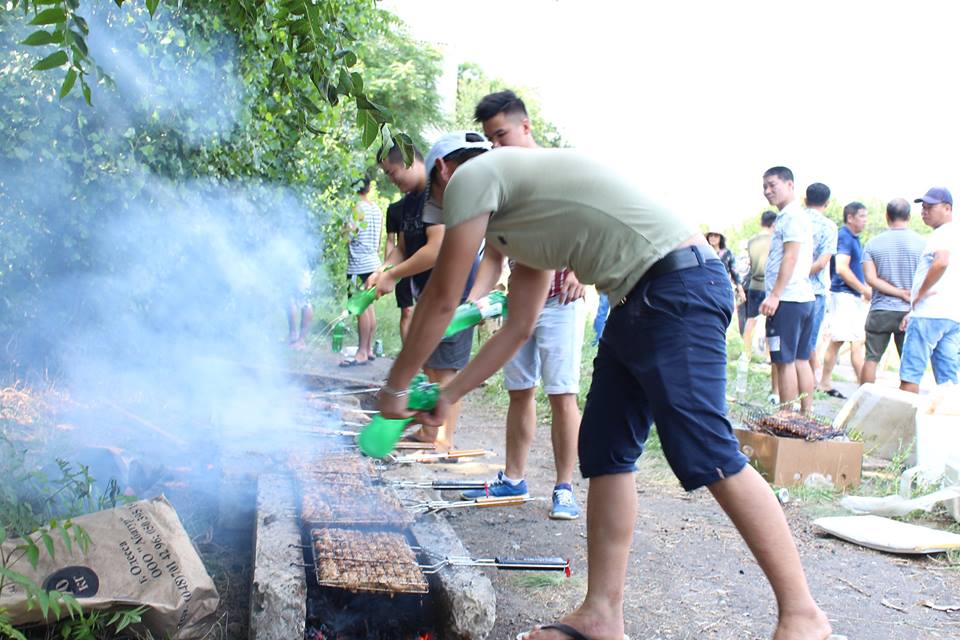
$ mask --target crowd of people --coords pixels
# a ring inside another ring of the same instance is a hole
[[[771,402],[788,406],[799,401],[802,412],[809,411],[815,389],[844,400],[844,394],[832,386],[832,375],[843,345],[849,345],[850,363],[859,384],[876,382],[877,369],[892,338],[900,358],[900,389],[916,393],[927,365],[931,363],[937,384],[956,383],[960,343],[960,267],[950,267],[950,254],[958,239],[952,220],[952,196],[946,188],[933,187],[914,202],[921,205],[922,220],[933,232],[926,238],[909,228],[912,205],[902,197],[890,201],[886,208],[886,230],[863,245],[861,238],[870,217],[866,205],[855,201],[842,207],[843,224],[839,227],[823,214],[832,193],[824,183],[809,184],[802,203],[795,197],[793,173],[785,167],[773,167],[763,175],[764,195],[779,212],[763,212],[760,232],[749,241],[743,270],[749,281],[744,303],[740,307],[745,355],[749,359],[758,316],[765,321],[766,346],[772,363]],[[735,275],[731,280],[737,287],[741,283]]]
[[[929,360],[938,383],[956,382],[960,340],[960,269],[949,262],[956,239],[950,192],[937,186],[916,200],[932,233],[925,239],[909,229],[911,203],[896,198],[886,208],[888,230],[861,246],[869,211],[858,201],[844,206],[841,228],[824,215],[832,194],[826,184],[810,184],[801,203],[794,194],[794,174],[783,166],[763,173],[763,193],[777,211],[765,211],[740,270],[722,232],[701,233],[688,217],[653,200],[614,170],[572,149],[538,149],[524,104],[511,90],[482,98],[473,115],[485,134],[460,130],[441,136],[425,157],[416,149],[409,167],[396,147],[383,153],[379,168],[404,195],[386,211],[387,247],[379,259],[380,213],[360,189],[355,221],[347,230],[350,246],[348,274],[355,286],[376,287],[378,296],[394,293],[401,312],[402,349],[378,395],[378,409],[387,418],[413,418],[420,427],[405,437],[446,450],[453,446],[461,398],[501,368],[510,399],[505,427],[506,465],[488,487],[494,496],[527,496],[525,469],[537,423],[535,391],[540,384],[549,400],[556,477],[549,517],[570,520],[582,514],[571,486],[575,464],[588,481],[587,518],[588,587],[582,605],[558,621],[517,635],[521,640],[622,639],[624,585],[636,513],[635,466],[654,421],[667,461],[685,490],[707,487],[733,522],[770,582],[778,603],[777,639],[831,638],[830,623],[812,598],[788,524],[773,493],[741,452],[726,413],[726,333],[737,308],[747,356],[760,323],[771,362],[775,404],[810,410],[815,387],[839,398],[830,378],[843,344],[850,344],[851,362],[861,382],[871,382],[892,336],[901,357],[901,388],[915,392]],[[493,291],[508,266],[508,314],[503,324],[471,360],[473,327],[443,338],[455,307]],[[582,417],[577,402],[585,319],[583,282],[596,285],[602,304],[595,320],[597,355]],[[421,369],[441,387],[435,410],[417,413],[407,409],[407,388]],[[358,317],[360,343],[352,366],[370,359],[375,318]]]

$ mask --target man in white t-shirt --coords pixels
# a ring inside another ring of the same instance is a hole
[[[809,363],[815,296],[809,277],[813,261],[813,227],[807,212],[795,198],[793,173],[786,167],[778,166],[767,170],[763,177],[764,194],[769,203],[780,210],[765,267],[764,284],[767,296],[760,305],[760,312],[768,317],[766,324],[767,341],[778,381],[781,404],[792,403],[800,398],[801,411],[805,413],[811,409],[814,383],[813,373]]]
[[[958,361],[960,357],[960,267],[951,263],[951,255],[960,242],[960,235],[952,221],[952,195],[945,187],[933,187],[921,198],[914,201],[922,204],[922,220],[934,230],[928,238],[914,277],[911,295],[911,311],[905,319],[906,329],[900,372],[902,390],[918,393],[920,382],[928,362],[932,364],[933,371],[937,384],[958,383]]]

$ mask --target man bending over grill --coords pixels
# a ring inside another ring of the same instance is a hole
[[[774,640],[822,640],[830,636],[830,623],[813,600],[786,520],[773,492],[742,455],[725,414],[726,330],[732,315],[733,296],[725,269],[702,235],[675,213],[655,203],[614,171],[573,150],[504,148],[491,153],[472,147],[460,131],[440,138],[446,152],[435,162],[436,189],[446,228],[435,271],[415,310],[408,337],[379,396],[379,410],[388,418],[409,417],[404,390],[442,335],[456,307],[480,243],[516,260],[509,293],[509,314],[503,328],[487,342],[470,364],[443,388],[435,412],[416,416],[427,425],[442,421],[449,406],[500,368],[530,336],[550,287],[550,271],[567,267],[608,295],[613,305],[595,361],[592,384],[583,414],[578,444],[581,472],[590,479],[587,507],[588,547],[588,589],[583,605],[557,622],[520,635],[531,640],[621,640],[624,636],[623,604],[625,576],[636,515],[635,464],[655,420],[665,456],[684,488],[690,491],[706,485],[743,536],[769,580],[777,599],[779,618]],[[492,288],[498,274],[483,268],[476,278]]]

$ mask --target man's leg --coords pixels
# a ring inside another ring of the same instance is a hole
[[[292,301],[290,301],[287,306],[286,312],[288,323],[288,342],[293,345],[298,339],[299,334],[297,328],[297,311],[296,304]]]
[[[747,355],[748,361],[752,356],[753,345],[752,340],[757,321],[757,317],[748,317],[745,322],[744,329],[742,334],[743,344],[743,352]]]
[[[863,341],[857,341],[855,342],[851,342],[850,349],[851,364],[859,384],[865,359],[865,346]]]
[[[309,333],[312,324],[313,316],[313,310],[311,305],[308,303],[302,306],[301,311],[299,337],[298,335],[297,343],[301,345],[305,345],[306,339]]]
[[[451,405],[447,413],[447,418],[444,424],[439,427],[430,427],[422,426],[419,437],[427,441],[434,441],[438,451],[448,451],[454,447],[454,435],[459,417],[461,404],[458,402]],[[457,370],[449,369],[443,369],[423,368],[430,382],[438,383],[441,387],[448,383],[457,374]]]
[[[811,596],[797,550],[782,509],[766,482],[751,466],[747,465],[739,473],[707,486],[714,497],[734,523],[770,582],[778,603],[778,623],[773,640],[826,639],[830,633],[830,624]]]
[[[524,478],[526,462],[536,429],[536,406],[535,395],[536,387],[508,391],[509,397],[506,424],[506,461],[504,474],[510,479],[519,481]]]
[[[819,388],[823,391],[829,391],[832,387],[832,383],[831,376],[837,360],[840,348],[844,342],[831,341],[824,356],[823,365]]]
[[[860,382],[861,384],[874,383],[876,380],[876,371],[878,367],[878,362],[868,359],[866,359],[863,364],[861,371]]]
[[[556,394],[548,396],[550,402],[552,415],[551,420],[551,434],[556,472],[556,484],[571,484],[576,460],[576,451],[580,422],[580,416],[576,394]]]
[[[366,362],[372,354],[372,338],[376,323],[374,310],[371,304],[363,313],[358,316],[358,331],[359,339],[356,357],[357,362]]]
[[[774,363],[777,373],[777,378],[779,389],[779,394],[781,405],[786,405],[796,400],[799,395],[798,372],[798,368],[795,362],[787,363]]]
[[[410,323],[413,313],[413,306],[405,307],[400,308],[399,332],[400,332],[401,343],[405,342]]]
[[[795,367],[797,382],[797,390],[800,397],[801,413],[808,414],[812,409],[814,389],[815,386],[813,370],[809,363],[808,359],[799,359],[795,361]]]
[[[592,477],[589,482],[587,510],[587,592],[583,602],[575,611],[561,618],[561,622],[570,625],[593,640],[623,640],[623,603],[627,564],[631,546],[636,516],[636,486],[632,472]],[[570,640],[567,635],[552,630],[531,632],[529,640]]]

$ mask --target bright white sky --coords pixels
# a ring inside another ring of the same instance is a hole
[[[477,62],[488,74],[536,91],[544,113],[574,146],[620,164],[647,192],[713,226],[726,226],[764,210],[760,176],[770,165],[785,164],[795,172],[799,194],[811,182],[825,182],[842,204],[852,199],[918,197],[934,184],[944,184],[960,196],[960,166],[957,104],[960,3],[943,0],[809,0],[779,3],[768,0],[621,2],[605,0],[382,0],[382,6],[406,20],[414,36],[440,46],[452,74],[460,61]],[[449,77],[442,86],[449,99],[456,86]]]

